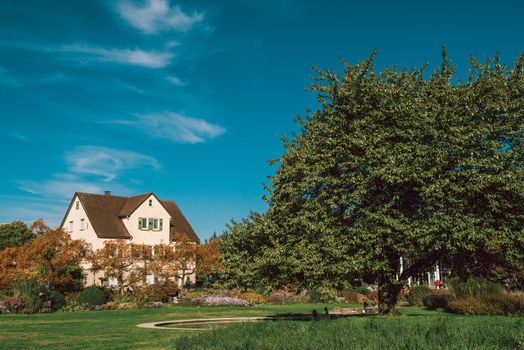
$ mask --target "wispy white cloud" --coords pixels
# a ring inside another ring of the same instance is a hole
[[[83,43],[79,43],[56,46],[40,43],[21,41],[0,40],[0,46],[4,46],[13,48],[45,53],[56,55],[59,54],[59,58],[63,60],[64,56],[74,62],[88,63],[91,62],[108,62],[139,66],[150,68],[162,68],[170,64],[175,55],[167,50],[161,51],[149,51],[138,48],[107,48]],[[16,82],[13,79],[7,80],[6,72],[0,66],[0,84],[3,78],[10,83]],[[60,74],[49,78],[53,81],[59,81],[66,77]]]
[[[67,53],[81,54],[80,60],[94,60],[104,62],[111,62],[124,64],[141,66],[149,68],[162,68],[170,64],[171,60],[174,56],[174,54],[168,52],[150,51],[146,51],[139,49],[108,49],[94,46],[79,44],[73,45],[64,45],[60,47],[59,51]]]
[[[58,226],[60,223],[67,208],[70,198],[64,199],[47,198],[34,196],[29,194],[17,196],[0,195],[0,223],[4,223],[11,222],[15,220],[20,220],[25,222],[29,225],[36,220],[42,217],[46,223],[51,226]]]
[[[26,196],[22,196],[2,199],[0,194],[0,222],[10,221],[17,219],[30,222],[41,217],[53,225],[58,224],[65,210],[66,204],[72,197],[75,192],[102,193],[106,190],[110,190],[120,195],[129,195],[134,192],[120,182],[114,181],[120,174],[126,170],[148,167],[158,170],[162,165],[155,159],[139,153],[105,147],[91,146],[81,146],[65,154],[65,162],[70,173],[57,173],[45,180],[24,180],[16,181],[18,188],[26,192]]]
[[[30,142],[28,138],[24,135],[20,133],[16,132],[11,132],[10,135],[15,138],[22,141],[26,142]]]
[[[154,34],[162,31],[173,30],[183,32],[190,30],[195,24],[202,21],[205,16],[201,13],[195,12],[188,14],[182,11],[179,6],[172,6],[168,0],[147,0],[140,5],[128,0],[121,0],[117,5],[117,11],[121,17],[134,27],[147,34]]]
[[[169,76],[165,78],[168,81],[172,84],[176,86],[185,86],[186,84],[187,83],[183,81],[178,78],[179,77],[173,76]]]
[[[0,66],[0,85],[3,85],[8,87],[15,88],[20,87],[24,85],[20,80],[16,78],[9,72],[4,68]]]
[[[78,174],[84,174],[101,176],[107,181],[111,181],[117,177],[119,172],[126,170],[147,167],[157,170],[161,168],[160,162],[154,158],[146,155],[130,151],[114,149],[114,148],[95,146],[82,146],[76,148],[72,151],[66,153],[65,158],[68,169],[72,172]]]
[[[135,120],[116,120],[109,123],[128,125],[139,129],[153,137],[168,139],[175,142],[182,143],[189,143],[193,144],[203,142],[221,135],[226,132],[225,128],[202,119],[194,118],[171,112],[157,114],[137,115]]]
[[[102,185],[83,180],[78,176],[71,174],[55,174],[52,179],[41,181],[22,180],[18,182],[18,187],[24,191],[34,194],[44,196],[48,198],[57,198],[62,199],[71,198],[72,194],[76,192],[81,192],[100,193],[104,190]]]

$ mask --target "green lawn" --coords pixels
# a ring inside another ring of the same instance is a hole
[[[164,349],[168,348],[193,349],[242,349],[246,348],[283,349],[347,348],[353,345],[360,348],[375,349],[385,348],[400,349],[399,345],[412,344],[414,349],[424,344],[422,340],[427,339],[435,344],[425,348],[466,349],[472,345],[486,343],[485,349],[492,348],[509,349],[524,348],[524,319],[505,317],[468,317],[448,315],[441,312],[430,312],[420,308],[402,308],[403,315],[396,318],[372,317],[313,322],[286,322],[232,325],[220,330],[190,333],[167,330],[140,329],[135,326],[140,323],[176,319],[233,316],[252,316],[307,312],[313,309],[322,310],[324,305],[310,305],[258,306],[246,308],[220,307],[178,307],[158,309],[63,313],[26,315],[0,315],[0,349]],[[465,345],[460,347],[452,344]]]

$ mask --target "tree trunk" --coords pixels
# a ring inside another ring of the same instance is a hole
[[[395,278],[387,277],[379,280],[378,292],[379,302],[378,309],[379,307],[379,313],[385,315],[394,315],[396,305],[401,291],[402,291],[403,285],[402,281],[397,281]]]

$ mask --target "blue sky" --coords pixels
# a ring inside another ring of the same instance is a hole
[[[377,66],[417,67],[426,63],[438,65],[441,45],[445,45],[461,76],[467,75],[467,55],[483,59],[499,51],[504,62],[512,62],[524,48],[524,1],[441,1],[425,4],[419,1],[376,2],[324,1],[226,1],[110,0],[60,1],[0,0],[0,148],[2,163],[0,174],[0,223],[20,219],[28,222],[41,217],[54,225],[59,224],[73,193],[79,191],[102,193],[107,189],[120,196],[153,191],[161,198],[176,200],[201,238],[207,238],[215,231],[220,233],[231,218],[241,219],[251,210],[264,211],[262,183],[275,171],[266,162],[279,156],[282,150],[280,137],[297,131],[293,118],[316,106],[314,94],[303,90],[310,85],[311,66],[340,69],[340,59],[357,62],[377,48]]]

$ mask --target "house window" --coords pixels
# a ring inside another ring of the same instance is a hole
[[[152,204],[152,199],[149,199],[149,205],[151,208]]]
[[[152,274],[147,274],[146,277],[146,284],[149,285],[154,284],[154,275]]]
[[[87,226],[85,222],[85,219],[80,219],[80,230],[83,230],[87,228]]]
[[[69,221],[69,232],[73,232],[73,221]]]
[[[80,209],[79,208],[79,201],[76,201],[75,206],[76,210]]]
[[[155,218],[153,220],[153,230],[159,230],[159,219]]]
[[[139,218],[139,229],[142,230],[148,230],[148,222],[147,218]]]

